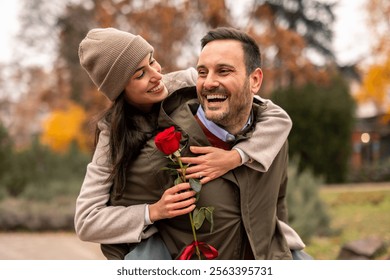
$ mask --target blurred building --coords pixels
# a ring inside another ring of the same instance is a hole
[[[369,167],[379,163],[390,158],[390,116],[380,112],[373,102],[368,102],[363,104],[357,104],[355,116],[356,116],[355,128],[352,134],[352,155],[350,161],[351,167],[353,170],[358,171],[365,167]],[[348,82],[350,87],[350,91],[353,96],[358,90],[361,85],[361,75],[355,65],[350,65],[341,67],[339,69]]]
[[[353,152],[351,159],[351,164],[353,169],[359,169],[362,167],[371,165],[377,163],[390,157],[390,122],[385,114],[378,113],[374,106],[369,103],[358,107],[356,115],[356,122],[355,129],[352,135]]]

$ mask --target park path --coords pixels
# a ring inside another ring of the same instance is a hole
[[[101,260],[105,259],[100,250],[99,244],[80,241],[74,233],[61,232],[45,233],[0,232],[0,260]]]

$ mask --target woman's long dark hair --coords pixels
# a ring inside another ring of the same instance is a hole
[[[107,181],[113,181],[112,192],[117,200],[122,196],[126,184],[127,172],[127,168],[130,161],[136,158],[139,154],[141,149],[148,139],[152,137],[157,127],[157,122],[158,104],[155,105],[150,113],[146,113],[131,105],[126,101],[124,91],[116,100],[103,116],[103,119],[109,124],[110,132],[109,141],[110,159],[112,166],[112,171]],[[95,144],[97,144],[100,130],[97,126],[95,134]]]

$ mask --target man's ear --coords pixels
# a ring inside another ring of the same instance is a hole
[[[250,85],[251,93],[253,94],[257,94],[259,91],[261,87],[263,78],[263,73],[261,69],[259,68],[257,68],[251,73],[250,78]]]

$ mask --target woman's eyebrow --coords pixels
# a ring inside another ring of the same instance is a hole
[[[140,66],[140,67],[136,69],[134,73],[135,73],[143,69],[144,68],[146,67],[144,66]],[[150,54],[149,63],[153,58],[153,56],[151,52]]]
[[[146,67],[144,66],[142,66],[138,68],[134,71],[134,74],[141,70],[142,70]]]

